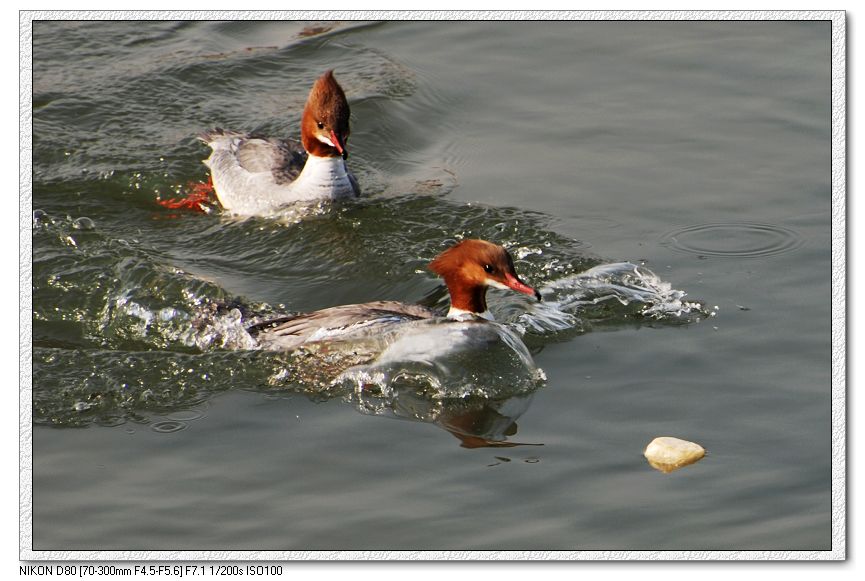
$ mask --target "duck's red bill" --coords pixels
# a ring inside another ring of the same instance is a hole
[[[534,297],[539,301],[541,301],[541,296],[538,291],[527,285],[514,276],[508,273],[505,273],[505,285],[514,290]]]
[[[331,130],[330,135],[332,143],[333,141],[334,146],[343,158],[343,159],[347,159],[348,153],[345,147],[345,142],[335,131]]]

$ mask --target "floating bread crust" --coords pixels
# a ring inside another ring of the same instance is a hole
[[[700,460],[705,454],[705,449],[696,443],[669,436],[656,437],[645,449],[644,455],[653,467],[664,472],[669,472]]]

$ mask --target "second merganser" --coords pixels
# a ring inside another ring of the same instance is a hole
[[[366,335],[390,330],[397,324],[437,318],[437,312],[424,306],[407,304],[395,301],[378,301],[368,303],[337,306],[312,312],[282,317],[252,326],[248,330],[264,350],[292,350],[306,344],[347,338],[358,333]],[[446,317],[451,320],[466,321],[481,319],[493,320],[486,303],[486,291],[488,287],[514,290],[541,299],[540,293],[523,282],[516,273],[511,255],[501,246],[487,241],[471,239],[462,241],[444,251],[429,264],[429,269],[443,278],[450,294],[451,305]]]
[[[350,109],[344,93],[330,69],[316,80],[310,92],[301,118],[301,143],[217,128],[200,134],[199,138],[214,150],[204,163],[210,168],[213,187],[221,205],[230,213],[243,216],[267,215],[287,204],[356,196],[360,194],[358,183],[347,167]]]

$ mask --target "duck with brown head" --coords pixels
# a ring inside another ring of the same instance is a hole
[[[350,112],[348,102],[342,89],[335,79],[332,70],[322,75],[314,84],[304,109],[301,121],[301,138],[304,149],[312,156],[324,158],[337,157],[348,158],[347,142],[350,132],[349,124]]]
[[[201,134],[199,138],[213,149],[210,157],[204,162],[210,169],[215,192],[224,209],[233,214],[246,216],[271,214],[287,204],[357,196],[361,192],[356,180],[347,167],[350,109],[345,93],[334,77],[333,71],[328,71],[315,81],[308,97],[301,119],[301,142],[271,138],[246,133],[216,129]]]
[[[541,301],[541,294],[521,281],[515,270],[512,257],[503,247],[483,240],[470,239],[458,243],[442,253],[430,263],[429,268],[444,279],[450,293],[451,303],[448,318],[456,318],[465,314],[491,319],[486,302],[486,291],[488,287],[513,290],[533,296]]]
[[[392,330],[397,325],[440,316],[433,310],[423,306],[391,301],[379,301],[367,303],[338,306],[281,318],[256,325],[249,329],[262,348],[270,350],[291,350],[306,343],[332,340],[355,334],[368,335]],[[540,293],[523,282],[516,273],[512,258],[504,247],[482,240],[463,240],[441,253],[430,264],[428,268],[443,278],[450,294],[451,305],[446,318],[453,320],[493,319],[486,304],[486,291],[488,287],[508,289],[541,299]]]

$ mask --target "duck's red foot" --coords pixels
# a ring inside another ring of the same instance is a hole
[[[157,199],[156,202],[162,206],[171,209],[188,209],[205,213],[210,213],[214,210],[216,202],[214,190],[211,179],[207,183],[201,182],[189,182],[186,187],[187,195],[183,198],[173,198],[165,200]]]

